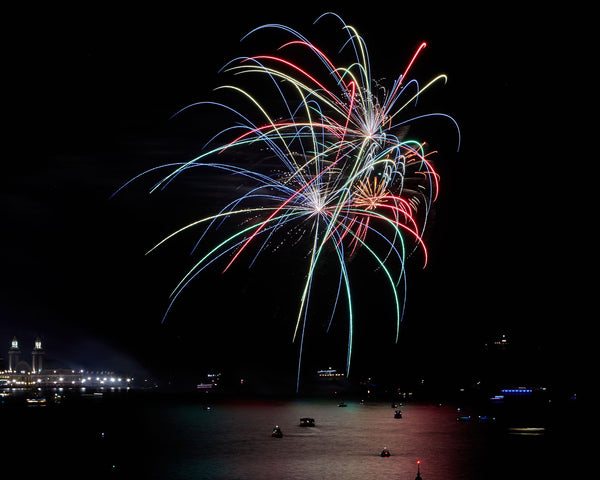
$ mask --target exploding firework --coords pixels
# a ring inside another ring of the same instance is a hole
[[[338,283],[329,325],[339,304],[344,303],[348,324],[346,374],[350,372],[355,316],[348,263],[362,250],[372,260],[375,270],[392,294],[397,342],[406,299],[406,260],[413,251],[419,250],[427,264],[427,251],[423,235],[431,207],[438,194],[439,179],[424,141],[406,138],[409,123],[433,116],[442,116],[456,127],[458,143],[460,136],[456,122],[444,113],[433,113],[411,117],[406,113],[421,95],[435,85],[446,81],[446,75],[438,75],[422,86],[408,75],[426,44],[420,44],[400,75],[387,89],[372,81],[369,57],[364,39],[337,15],[329,13],[317,18],[316,23],[329,16],[338,21],[345,40],[341,50],[353,59],[344,66],[336,65],[330,56],[298,32],[286,26],[271,24],[254,29],[244,37],[255,36],[276,28],[289,38],[274,53],[237,58],[226,65],[222,71],[248,82],[218,87],[234,99],[234,105],[214,102],[199,102],[186,107],[175,114],[204,105],[216,105],[235,115],[236,121],[211,139],[202,153],[187,162],[159,167],[170,171],[152,187],[152,191],[163,189],[177,177],[192,168],[209,168],[226,175],[238,175],[248,187],[219,211],[184,226],[158,243],[151,252],[179,234],[197,228],[202,230],[198,245],[203,246],[208,232],[216,229],[224,222],[236,223],[234,232],[206,249],[174,288],[165,317],[181,293],[201,272],[219,262],[224,273],[245,254],[255,260],[281,231],[301,231],[309,238],[303,285],[300,290],[293,340],[299,342],[298,378],[299,382],[311,294],[315,288],[315,272],[325,256],[336,259]],[[236,150],[240,156],[257,146],[278,164],[276,169],[269,169],[216,160]],[[258,76],[271,90],[263,88],[258,95],[249,88]]]

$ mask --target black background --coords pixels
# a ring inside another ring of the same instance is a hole
[[[248,261],[222,276],[218,267],[206,272],[181,296],[165,323],[161,323],[170,292],[189,265],[190,237],[145,257],[145,252],[164,236],[219,204],[219,187],[194,175],[150,197],[147,182],[136,184],[110,200],[117,187],[149,167],[193,157],[209,137],[214,119],[197,113],[172,121],[169,116],[190,103],[212,99],[212,89],[220,84],[219,67],[246,50],[240,38],[252,28],[267,23],[287,24],[335,52],[343,35],[322,32],[311,24],[324,10],[336,11],[365,37],[370,53],[374,77],[391,81],[399,75],[422,40],[428,43],[412,72],[423,82],[442,72],[450,79],[421,105],[453,116],[461,127],[462,145],[457,153],[454,127],[437,121],[424,133],[439,152],[435,165],[441,175],[441,193],[429,237],[430,262],[423,271],[421,259],[415,259],[409,271],[407,310],[398,345],[383,288],[366,275],[357,274],[357,313],[353,364],[358,376],[382,369],[416,375],[473,377],[477,372],[473,361],[484,345],[504,333],[535,358],[538,378],[570,381],[580,359],[584,292],[581,281],[585,262],[583,209],[590,139],[583,134],[587,101],[583,11],[522,11],[507,4],[477,10],[415,6],[353,8],[299,4],[291,6],[109,7],[103,5],[14,13],[5,55],[5,134],[2,195],[2,254],[1,342],[18,335],[25,353],[36,335],[41,335],[48,355],[71,364],[174,374],[177,368],[195,374],[225,365],[285,372],[294,377],[299,345],[291,340],[300,291],[294,285],[302,271],[291,257],[263,258],[248,271]],[[308,367],[331,363],[343,369],[347,335],[342,321],[326,336],[319,318],[305,341]],[[262,33],[265,52],[278,45]]]

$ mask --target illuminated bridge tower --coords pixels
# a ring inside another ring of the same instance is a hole
[[[21,350],[20,351],[16,337],[13,337],[10,348],[8,353],[8,357],[9,363],[8,368],[9,372],[16,372],[16,367],[20,359]]]
[[[43,357],[45,352],[42,348],[41,340],[39,336],[35,340],[34,348],[32,352],[32,373],[41,373],[43,366]]]

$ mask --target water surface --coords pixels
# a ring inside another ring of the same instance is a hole
[[[378,479],[414,479],[420,460],[422,480],[497,479],[550,478],[569,465],[574,439],[567,433],[533,425],[510,426],[493,422],[457,422],[456,407],[409,403],[403,406],[401,419],[394,418],[394,410],[389,403],[361,404],[349,401],[346,408],[331,400],[253,401],[230,401],[217,403],[208,410],[203,402],[186,399],[185,401],[101,402],[92,405],[58,406],[40,408],[0,409],[4,427],[16,430],[9,452],[23,461],[33,450],[42,464],[58,466],[66,474],[76,472],[82,477],[174,479],[249,480],[276,478],[294,480],[333,479],[355,480]],[[314,417],[316,427],[300,427],[300,417]],[[271,429],[278,424],[284,433],[283,438],[271,438]],[[384,446],[393,454],[386,459],[378,456]]]

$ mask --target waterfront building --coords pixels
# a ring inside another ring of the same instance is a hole
[[[102,370],[94,371],[77,370],[66,368],[44,368],[43,360],[45,353],[39,335],[34,343],[31,366],[20,358],[21,351],[17,340],[14,336],[8,354],[9,362],[8,369],[0,372],[0,386],[5,387],[30,388],[35,387],[56,387],[71,388],[75,387],[88,388],[112,388],[129,387],[132,379],[118,374],[113,371],[106,371]]]
[[[331,367],[326,368],[328,369],[322,369],[317,371],[317,374],[320,379],[333,380],[340,378],[345,378],[345,373],[341,372],[339,372],[335,369]]]
[[[502,351],[506,351],[509,347],[510,343],[506,335],[507,334],[502,334],[501,337],[497,338],[493,343],[494,348],[497,350]]]
[[[21,352],[19,348],[18,341],[14,336],[8,354],[9,363],[8,368],[8,372],[17,372],[17,366],[20,360],[20,356]]]
[[[32,354],[32,373],[41,373],[43,368],[43,361],[44,351],[41,344],[41,340],[39,336],[35,340],[34,348]]]

